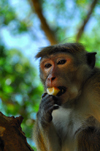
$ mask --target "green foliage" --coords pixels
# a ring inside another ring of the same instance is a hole
[[[3,24],[8,25],[10,21],[14,20],[16,17],[15,13],[9,5],[7,0],[4,0],[0,1],[0,12],[1,24]],[[8,12],[9,12],[9,13],[8,14]]]
[[[20,33],[28,31],[28,27],[29,25],[23,20],[24,21],[19,20],[15,11],[14,8],[12,8],[9,4],[8,0],[4,0],[0,1],[0,24],[4,26],[8,26],[9,28],[13,34],[17,34],[19,31]]]

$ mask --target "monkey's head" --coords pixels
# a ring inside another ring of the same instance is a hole
[[[84,48],[81,44],[75,43],[66,43],[66,44],[50,46],[42,49],[36,56],[36,58],[41,58],[40,61],[40,77],[44,86],[45,91],[47,91],[47,88],[56,87],[60,89],[60,91],[58,94],[62,103],[64,103],[74,99],[80,95],[82,89],[84,84],[88,78],[92,73],[94,69],[95,61],[95,54],[97,53],[90,53],[86,52]]]

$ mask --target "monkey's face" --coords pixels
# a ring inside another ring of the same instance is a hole
[[[47,88],[56,87],[60,89],[60,92],[58,94],[62,103],[64,103],[75,98],[76,98],[79,93],[79,88],[80,90],[81,84],[79,74],[79,67],[75,61],[76,61],[73,56],[67,53],[58,53],[42,59],[40,63],[40,76],[45,88],[45,91],[47,91]]]

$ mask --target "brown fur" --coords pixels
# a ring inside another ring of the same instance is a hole
[[[77,53],[85,51],[84,47],[80,44],[78,43],[68,43],[59,45],[49,46],[44,48],[39,52],[38,53],[36,56],[36,58],[42,58],[50,55],[56,53],[60,52],[64,52],[74,54],[72,53]]]

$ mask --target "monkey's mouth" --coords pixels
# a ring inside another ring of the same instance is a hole
[[[58,87],[60,90],[57,95],[58,96],[60,96],[65,93],[67,88],[63,86],[60,86]]]

